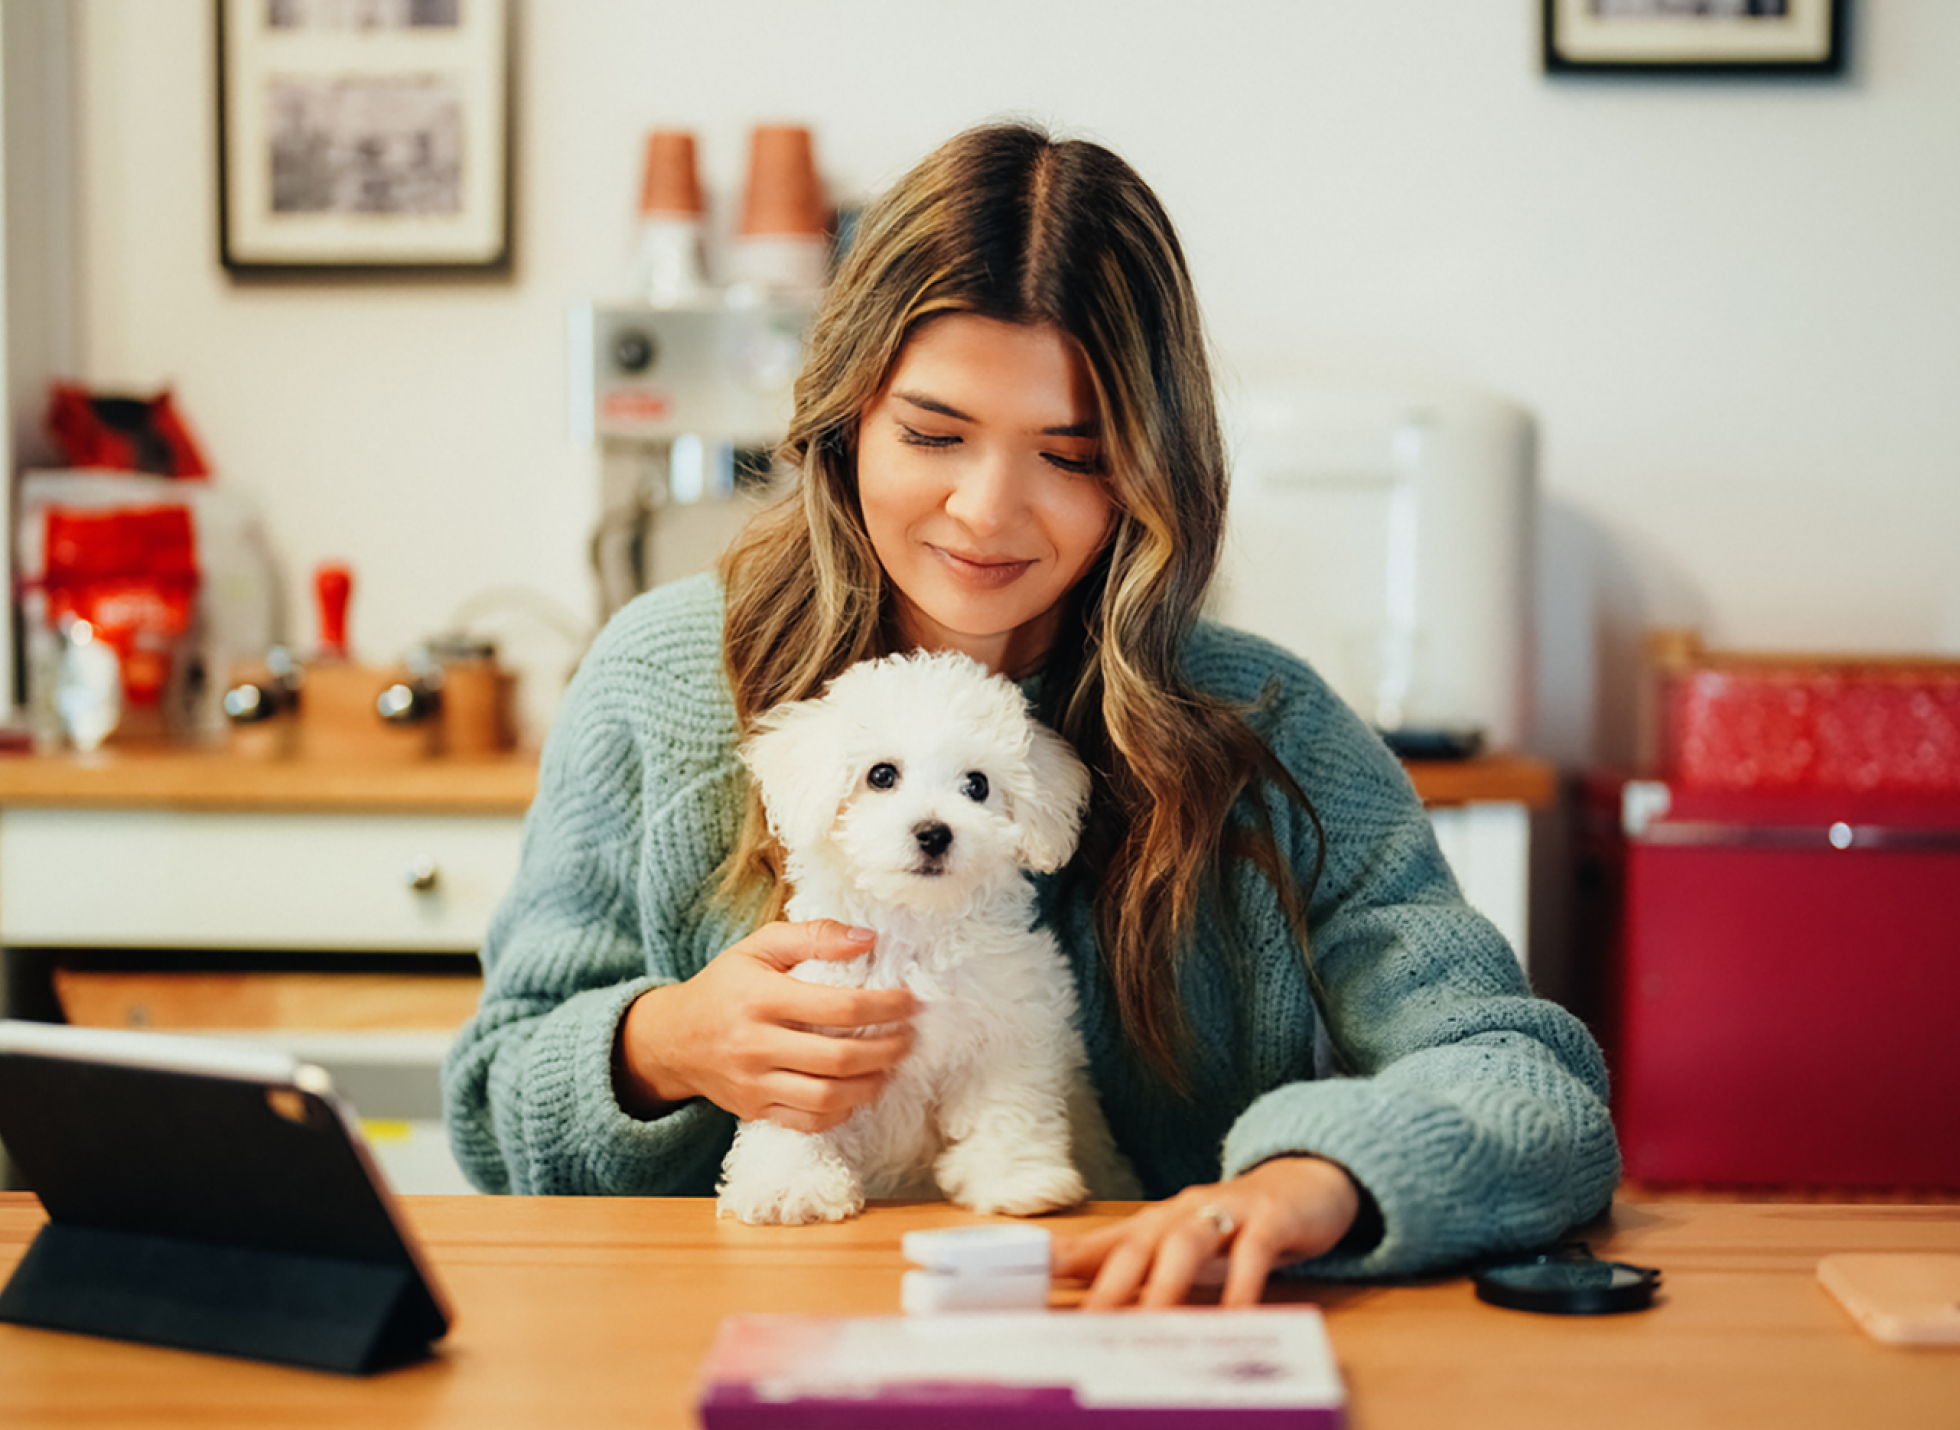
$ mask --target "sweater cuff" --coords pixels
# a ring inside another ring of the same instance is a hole
[[[1360,1230],[1329,1253],[1299,1264],[1300,1273],[1331,1277],[1401,1276],[1457,1264],[1488,1252],[1535,1245],[1564,1231],[1570,1168],[1554,1165],[1508,1166],[1501,1139],[1489,1138],[1458,1108],[1432,1091],[1349,1077],[1280,1087],[1256,1101],[1232,1128],[1225,1141],[1222,1171],[1229,1178],[1273,1156],[1309,1154],[1340,1163],[1375,1202],[1380,1218],[1379,1236],[1368,1246]]]
[[[1358,1196],[1358,1205],[1356,1215],[1348,1230],[1329,1254],[1336,1257],[1359,1258],[1373,1252],[1379,1245],[1386,1230],[1379,1204],[1367,1187],[1349,1171],[1348,1175],[1355,1186]]]

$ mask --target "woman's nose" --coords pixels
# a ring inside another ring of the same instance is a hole
[[[946,510],[974,533],[984,535],[1012,529],[1024,519],[1029,503],[1024,480],[1004,454],[983,453],[962,471],[947,499]]]

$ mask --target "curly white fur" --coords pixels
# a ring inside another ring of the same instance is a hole
[[[1071,973],[1052,935],[1035,927],[1033,890],[1023,871],[1052,872],[1071,856],[1088,794],[1088,774],[1064,741],[1034,720],[1019,689],[961,654],[893,656],[851,667],[821,697],[772,710],[741,753],[760,786],[771,829],[786,851],[791,920],[831,918],[877,931],[873,953],[849,962],[806,960],[793,973],[810,981],[850,986],[909,987],[921,1001],[913,1050],[893,1071],[880,1097],[828,1132],[810,1135],[764,1121],[742,1122],[724,1165],[718,1210],[751,1223],[792,1224],[843,1219],[861,1210],[865,1198],[944,1195],[977,1212],[1028,1215],[1076,1204],[1087,1196],[1134,1197],[1136,1180],[1115,1146],[1088,1081]]]

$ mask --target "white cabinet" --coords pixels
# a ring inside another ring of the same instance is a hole
[[[497,903],[516,873],[521,818],[489,815],[320,814],[112,809],[20,808],[0,814],[0,945],[19,947],[108,947],[419,952],[476,951]]]
[[[516,874],[521,820],[514,816],[230,813],[147,810],[17,809],[0,814],[0,946],[68,948],[112,947],[472,953],[479,947],[492,912]],[[1529,811],[1521,802],[1476,802],[1430,810],[1438,841],[1469,901],[1497,925],[1527,966]]]
[[[1528,942],[1530,810],[1521,802],[1479,802],[1430,810],[1430,819],[1442,851],[1468,902],[1493,922],[1505,936],[1527,973],[1530,969]]]

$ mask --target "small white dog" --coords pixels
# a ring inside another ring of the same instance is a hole
[[[834,919],[877,931],[873,953],[851,961],[807,960],[793,974],[809,981],[848,986],[909,987],[921,1002],[914,1045],[876,1099],[824,1134],[807,1134],[764,1121],[742,1122],[724,1164],[717,1210],[750,1223],[791,1224],[838,1220],[859,1212],[866,1197],[945,1196],[977,1212],[1028,1215],[1074,1205],[1088,1196],[1135,1197],[1136,1181],[1114,1144],[1088,1081],[1072,975],[1052,935],[1035,927],[1034,892],[1023,871],[1053,872],[1071,856],[1089,791],[1088,774],[1065,741],[1034,720],[1019,689],[961,654],[893,656],[856,665],[832,681],[822,696],[771,710],[741,753],[759,784],[771,830],[786,851],[790,920]]]

